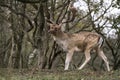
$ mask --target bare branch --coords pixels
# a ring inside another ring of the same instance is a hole
[[[7,8],[12,12],[17,15],[19,15],[25,18],[25,20],[26,18],[28,22],[31,27],[31,28],[27,30],[27,32],[31,31],[34,27],[34,26],[31,20],[28,16],[23,13],[18,12],[11,7],[7,5],[3,4],[0,4],[1,7],[6,7]]]
[[[103,11],[103,15],[102,13],[98,18],[94,20],[94,22],[98,21],[100,18],[104,16],[104,15],[108,10],[109,8],[110,10],[111,5],[112,7],[112,2],[108,7],[108,8],[106,8],[104,12]]]
[[[67,8],[66,11],[64,12],[65,7],[68,6],[70,2],[69,2],[69,0],[66,1],[64,2],[63,1],[64,5],[62,6],[62,8],[60,12],[56,21],[56,23],[58,23],[61,22],[65,16],[67,12]],[[62,16],[61,20],[60,20],[60,17]],[[65,13],[63,14],[63,12]],[[62,16],[62,14],[64,15]]]
[[[23,3],[39,3],[41,0],[16,0]],[[48,0],[42,0],[43,1],[47,2],[46,1]]]
[[[71,25],[73,26],[68,29],[73,29],[75,25],[76,26],[78,23],[78,22],[82,20],[90,15],[92,11],[90,11],[90,12],[86,14],[86,15],[81,18],[80,17],[74,25]]]

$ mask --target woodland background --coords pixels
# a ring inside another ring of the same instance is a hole
[[[59,23],[70,19],[72,14],[69,10],[68,12],[68,7],[70,3],[74,3],[78,0],[0,0],[0,68],[4,68],[23,69],[35,68],[44,69],[58,69],[63,70],[64,68],[65,53],[62,50],[53,40],[51,36],[48,32],[49,27],[48,26],[46,20],[46,18],[51,20],[55,22],[55,23]],[[120,8],[120,1],[118,0],[111,0],[111,4],[107,7],[105,7],[105,9],[103,4],[105,0],[98,0],[101,2],[97,3],[93,0],[84,0],[88,7],[88,11],[86,13],[78,8],[76,9],[78,10],[76,16],[75,16],[73,21],[68,23],[65,23],[62,28],[65,32],[73,33],[77,33],[83,30],[91,31],[96,32],[101,35],[102,35],[105,41],[104,42],[103,49],[110,63],[110,66],[112,70],[119,70],[120,68],[120,18],[120,14],[117,15],[119,16],[113,17],[112,16],[108,17],[105,16],[108,11],[111,7]],[[98,57],[97,58],[97,54],[92,54],[91,52],[92,57],[91,61],[89,63],[85,68],[87,69],[87,67],[93,70],[106,70],[104,66],[104,62]],[[82,53],[75,53],[72,61],[70,66],[70,70],[73,70],[79,67],[84,60],[84,54]],[[117,36],[115,37],[108,37],[103,31],[104,28],[107,27],[107,22],[113,23],[112,24],[110,28],[116,30],[115,34]],[[103,8],[104,8],[102,12],[94,21],[92,13],[93,11],[96,15],[102,7]],[[101,26],[100,21],[104,20],[104,22]],[[99,21],[96,25],[95,21],[96,22]]]

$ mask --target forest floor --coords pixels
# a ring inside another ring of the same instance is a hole
[[[120,80],[120,70],[112,71],[109,72],[105,71],[96,71],[84,69],[82,70],[77,71],[79,70],[76,70],[65,71],[61,70],[63,71],[59,70],[38,70],[40,71],[36,70],[32,70],[24,69],[25,70],[21,69],[23,70],[3,69],[4,68],[0,69],[0,80]]]

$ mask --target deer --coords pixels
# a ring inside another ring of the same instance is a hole
[[[83,31],[82,31],[78,33],[67,33],[62,31],[61,28],[62,24],[66,22],[63,22],[59,24],[53,23],[53,22],[48,20],[49,28],[48,32],[51,34],[54,40],[63,50],[67,52],[66,55],[65,63],[65,67],[64,70],[68,70],[69,66],[70,63],[73,55],[75,51],[79,51],[84,52],[85,56],[85,61],[83,63],[78,69],[79,70],[83,69],[84,66],[90,61],[91,57],[90,53],[91,51],[95,51],[101,58],[105,63],[108,71],[110,71],[109,63],[108,60],[103,51],[102,46],[104,40],[101,35],[95,32]],[[74,14],[72,15],[76,15],[75,14],[76,11],[74,7],[70,7],[70,9]],[[65,21],[68,22],[70,21]]]

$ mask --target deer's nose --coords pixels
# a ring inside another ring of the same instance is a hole
[[[48,32],[49,33],[51,33],[53,31],[49,29]]]

